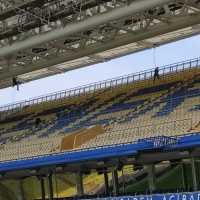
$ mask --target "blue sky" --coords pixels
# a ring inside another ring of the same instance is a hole
[[[8,88],[0,90],[0,105],[3,105],[30,98],[61,90],[68,89],[90,83],[111,78],[136,72],[155,67],[153,57],[154,53],[154,49],[149,49],[144,51],[112,60],[108,62],[102,63],[87,67],[75,70],[62,74],[57,75],[34,81],[21,85],[19,93],[15,88]],[[160,66],[193,58],[200,57],[200,36],[196,36],[190,38],[164,45],[155,49],[156,60],[156,64]]]

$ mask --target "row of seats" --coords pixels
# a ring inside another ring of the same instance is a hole
[[[117,88],[102,90],[96,93],[73,98],[63,101],[61,105],[53,104],[47,109],[39,110],[36,112],[21,114],[15,115],[0,121],[0,149],[0,160],[6,160],[41,155],[60,151],[60,145],[63,137],[71,132],[86,127],[101,124],[105,127],[105,133],[96,137],[81,145],[79,148],[89,148],[99,146],[131,142],[143,138],[161,135],[173,136],[198,131],[199,120],[200,96],[200,79],[195,75],[192,77],[188,77],[187,81],[182,79],[168,80],[163,79],[155,83],[150,80],[147,85],[136,89],[133,84],[117,87]],[[41,118],[41,122],[37,127],[34,123],[37,118]]]

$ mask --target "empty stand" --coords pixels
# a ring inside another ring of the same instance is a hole
[[[111,145],[134,142],[140,139],[161,136],[177,136],[189,133],[198,132],[200,125],[200,86],[199,69],[196,65],[192,66],[191,61],[191,65],[183,69],[178,69],[174,72],[175,65],[165,73],[163,72],[160,80],[153,82],[151,74],[145,78],[144,74],[136,80],[132,81],[133,76],[129,76],[120,83],[116,82],[120,79],[113,80],[108,87],[101,82],[101,89],[94,85],[95,90],[91,93],[89,90],[80,92],[69,98],[55,98],[55,101],[41,101],[41,103],[26,107],[22,107],[22,109],[9,114],[8,116],[4,116],[0,122],[0,159],[1,161],[55,153],[68,150],[90,148],[107,145]],[[80,130],[85,130],[89,127],[94,127],[97,126],[102,126],[101,134],[94,133],[90,134],[80,134]],[[70,147],[63,148],[62,141],[66,143],[73,143]],[[73,144],[76,137],[77,140],[77,132],[79,136],[76,145]],[[66,97],[62,92],[59,97]],[[41,122],[36,124],[38,117]]]

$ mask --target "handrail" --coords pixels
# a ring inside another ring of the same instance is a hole
[[[103,81],[96,82],[91,84],[87,84],[80,87],[76,87],[68,90],[63,90],[58,92],[52,93],[45,95],[29,99],[30,100],[21,101],[10,104],[5,105],[0,107],[0,112],[11,111],[16,111],[28,106],[39,104],[43,102],[46,102],[53,101],[65,98],[68,98],[81,95],[86,94],[104,89],[111,88],[118,86],[132,83],[137,82],[143,80],[152,79],[154,74],[154,68],[150,69],[139,72],[118,77],[112,79],[108,79]],[[168,74],[187,70],[192,68],[199,67],[200,61],[200,57],[193,59],[184,61],[171,64],[160,67],[159,68],[159,72],[161,76],[164,75]]]

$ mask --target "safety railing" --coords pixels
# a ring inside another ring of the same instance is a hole
[[[148,70],[142,71],[137,73],[131,74],[124,76],[122,76],[115,78],[89,84],[83,86],[57,92],[42,96],[36,97],[28,100],[12,103],[14,104],[8,104],[0,107],[0,112],[11,111],[17,111],[25,107],[46,102],[53,101],[65,98],[70,98],[72,97],[90,93],[100,90],[114,87],[126,84],[128,84],[144,80],[152,79],[154,75],[154,69],[150,69]],[[171,73],[175,73],[193,68],[199,67],[200,63],[200,58],[197,58],[193,59],[164,66],[160,67],[159,68],[159,72],[160,76],[166,75]]]

